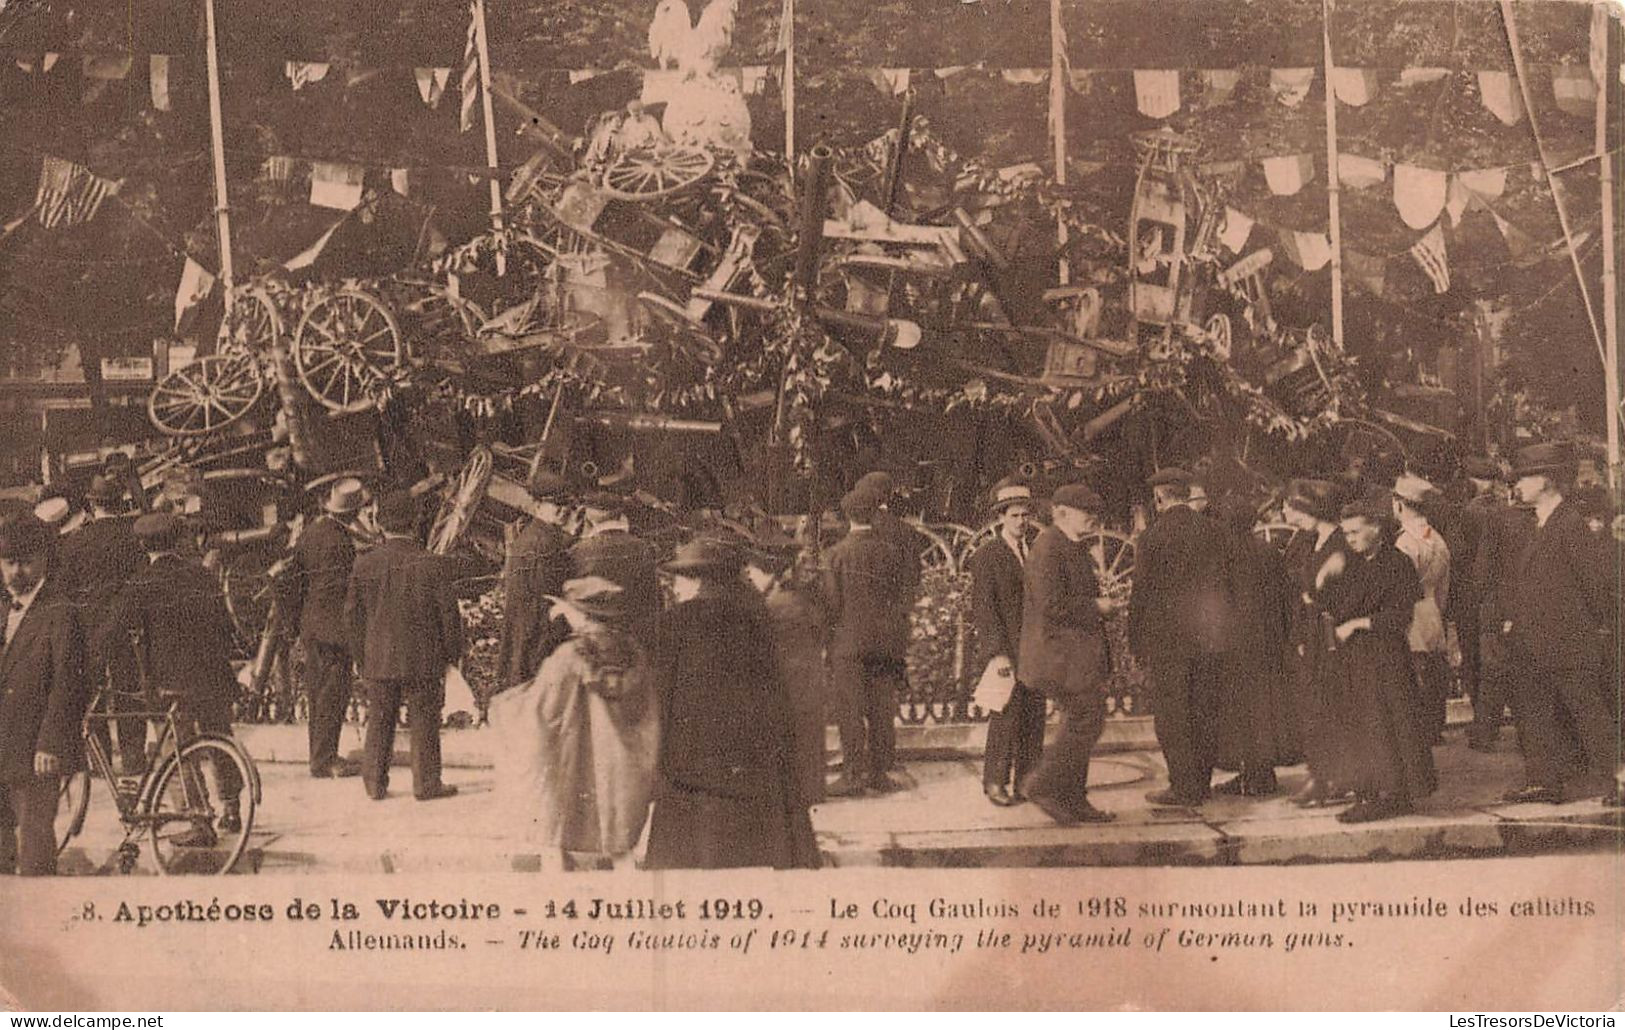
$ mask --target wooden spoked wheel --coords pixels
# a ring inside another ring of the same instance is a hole
[[[222,587],[228,615],[237,634],[239,644],[252,656],[269,618],[274,584],[270,571],[275,555],[250,549],[234,555],[226,562],[222,577]]]
[[[637,148],[620,154],[606,167],[601,185],[605,193],[619,200],[642,202],[668,196],[681,191],[705,178],[713,169],[715,161],[709,151],[689,146],[665,144],[657,146]]]
[[[551,260],[568,259],[580,260],[596,250],[596,245],[591,238],[562,222],[547,209],[539,208],[534,226],[527,231],[524,238]]]
[[[373,406],[377,388],[405,358],[403,339],[398,323],[388,307],[369,293],[347,288],[315,302],[303,315],[296,332],[294,354],[298,374],[310,394],[330,410],[353,413]]]
[[[1284,550],[1291,539],[1297,534],[1298,530],[1283,522],[1261,523],[1253,528],[1253,534],[1255,538],[1274,547],[1278,550]]]
[[[238,350],[268,354],[282,333],[281,318],[271,297],[262,289],[249,288],[237,291],[229,312],[222,319],[218,336],[217,350],[222,353]]]
[[[1216,313],[1207,320],[1204,327],[1216,357],[1227,362],[1233,354],[1233,337],[1231,321],[1228,315],[1223,313]]]
[[[1127,600],[1131,592],[1133,571],[1135,562],[1135,544],[1130,536],[1114,530],[1101,529],[1087,534],[1082,538],[1091,556],[1102,595],[1119,600]]]
[[[908,522],[928,543],[919,556],[922,572],[931,572],[935,571],[956,574],[961,570],[954,534],[950,530],[954,527],[930,526],[909,518]]]
[[[450,491],[442,500],[428,538],[428,546],[431,553],[441,556],[450,553],[470,525],[476,509],[485,497],[493,471],[493,455],[489,448],[482,445],[475,447]]]
[[[158,382],[149,396],[147,407],[149,419],[165,435],[183,437],[204,436],[218,431],[247,414],[257,403],[264,390],[264,380],[255,354],[235,350],[229,353],[206,356],[169,373]]]

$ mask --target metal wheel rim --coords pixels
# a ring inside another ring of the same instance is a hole
[[[179,758],[171,757],[160,772],[149,801],[147,816],[157,816],[174,796],[173,791],[182,781],[177,775],[187,760],[198,760],[199,767],[218,758],[229,761],[237,768],[242,784],[239,801],[242,829],[229,835],[216,830],[217,844],[210,848],[181,848],[173,843],[175,837],[201,824],[192,818],[151,823],[149,834],[155,864],[162,876],[210,871],[217,876],[229,873],[242,855],[252,828],[256,805],[255,774],[239,751],[223,739],[203,738],[192,741],[181,750]],[[209,825],[213,828],[218,809],[218,775],[216,771],[208,806]]]
[[[297,371],[308,392],[329,410],[349,413],[365,410],[374,404],[373,388],[384,379],[386,370],[398,367],[404,355],[400,328],[389,308],[375,297],[361,290],[344,290],[311,305],[301,319],[296,334],[294,354]]]
[[[256,358],[246,351],[206,356],[172,371],[157,383],[149,394],[147,406],[149,421],[166,435],[186,437],[209,435],[239,419],[254,407],[264,391],[264,381]]]
[[[91,780],[89,771],[80,770],[62,778],[59,792],[55,828],[57,840],[57,854],[61,854],[82,828],[84,819],[88,809]]]
[[[706,150],[680,146],[663,146],[655,148],[641,148],[620,154],[604,171],[601,185],[604,192],[617,199],[640,202],[666,197],[687,188],[703,179],[714,167],[714,159]]]
[[[263,289],[252,287],[239,291],[235,296],[231,310],[222,319],[218,335],[219,349],[222,353],[231,351],[268,352],[282,335],[281,319],[275,303]]]

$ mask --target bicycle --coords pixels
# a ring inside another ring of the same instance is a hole
[[[180,712],[180,697],[161,699],[148,682],[144,663],[138,663],[141,685],[140,692],[120,692],[107,683],[98,688],[80,725],[89,767],[65,776],[59,795],[57,827],[59,853],[82,831],[88,810],[93,776],[108,783],[125,835],[116,851],[119,873],[132,873],[140,852],[138,837],[148,834],[159,873],[166,875],[193,873],[224,875],[232,870],[245,850],[262,792],[258,770],[243,747],[227,735],[193,732]],[[110,755],[93,730],[94,723],[133,716],[144,718],[161,727],[148,768],[139,778],[115,776]],[[241,785],[239,799],[240,825],[232,829],[222,828],[213,798],[222,797],[221,784],[229,768]],[[123,710],[107,704],[116,694],[140,696],[148,706],[142,710]],[[213,772],[212,789],[204,767]]]

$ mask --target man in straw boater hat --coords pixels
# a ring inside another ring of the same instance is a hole
[[[1506,796],[1508,801],[1559,803],[1575,767],[1584,771],[1577,784],[1582,797],[1605,793],[1617,802],[1619,789],[1612,783],[1619,760],[1618,685],[1614,664],[1619,600],[1616,556],[1607,536],[1592,533],[1567,495],[1577,466],[1570,449],[1560,444],[1535,444],[1518,450],[1511,470],[1518,501],[1534,508],[1536,527],[1517,565],[1502,626],[1508,645],[1528,784]]]
[[[972,619],[976,632],[975,667],[983,669],[983,679],[1007,688],[985,698],[991,706],[984,757],[983,782],[985,794],[994,805],[1011,806],[1025,799],[1021,786],[1042,753],[1045,721],[1045,703],[1043,695],[1023,682],[1018,664],[1023,612],[1023,576],[1029,548],[1027,533],[1035,507],[1031,487],[1013,476],[997,482],[991,491],[990,512],[997,520],[998,533],[974,553],[966,564],[972,577],[971,596]]]
[[[91,513],[87,523],[62,538],[60,552],[62,573],[72,585],[88,640],[95,641],[111,613],[113,601],[120,589],[146,565],[145,553],[133,533],[134,516],[122,513],[125,490],[114,476],[103,474],[95,476],[85,494]],[[87,654],[86,676],[92,684],[99,684],[105,676],[112,676],[116,686],[127,694],[111,696],[111,702],[128,710],[140,710],[145,704],[138,698],[127,695],[137,687],[137,674],[127,647],[119,646],[104,654],[93,647]],[[145,717],[133,716],[116,720],[119,740],[118,760],[123,775],[139,775],[146,767],[145,744],[147,729]],[[90,726],[109,755],[113,755],[109,721],[97,719]]]
[[[1309,778],[1291,801],[1300,806],[1317,806],[1348,801],[1352,798],[1339,783],[1345,740],[1336,706],[1336,694],[1330,678],[1328,640],[1322,626],[1331,596],[1339,589],[1349,556],[1347,541],[1340,528],[1341,507],[1338,484],[1321,479],[1293,479],[1282,507],[1283,520],[1297,531],[1287,545],[1285,559],[1297,592],[1292,611],[1288,655],[1294,680],[1300,732]]]
[[[1166,468],[1147,479],[1159,515],[1139,540],[1128,624],[1130,648],[1147,670],[1156,735],[1168,768],[1169,788],[1146,795],[1155,806],[1196,807],[1209,798],[1214,759],[1214,735],[1224,618],[1228,603],[1225,579],[1225,542],[1218,524],[1189,508],[1191,474],[1179,468]]]
[[[229,660],[234,644],[234,632],[219,583],[189,548],[190,529],[182,518],[166,511],[141,516],[132,527],[147,556],[147,564],[119,591],[96,648],[108,654],[114,647],[138,647],[143,670],[153,691],[179,699],[178,716],[201,732],[231,735],[232,705],[239,691]],[[229,833],[240,830],[239,798],[243,786],[234,766],[225,763],[216,769],[223,810],[216,828]],[[207,847],[215,844],[214,828],[201,824],[173,843],[182,847]]]
[[[370,697],[361,776],[368,796],[377,801],[386,798],[397,721],[403,701],[408,709],[414,796],[422,802],[452,796],[458,789],[441,781],[440,731],[446,667],[462,658],[462,622],[442,563],[419,544],[414,534],[419,512],[415,498],[405,491],[394,491],[379,501],[377,519],[384,541],[355,560],[345,599],[345,619],[351,651]]]
[[[1396,478],[1391,493],[1392,513],[1399,527],[1394,545],[1415,564],[1424,594],[1417,604],[1407,635],[1417,684],[1415,695],[1419,716],[1418,726],[1431,745],[1439,743],[1444,728],[1449,687],[1448,645],[1444,614],[1449,604],[1451,553],[1442,533],[1431,524],[1430,513],[1437,510],[1443,496],[1429,481],[1407,471]]]
[[[908,613],[912,601],[905,561],[899,549],[881,537],[873,525],[879,508],[874,494],[856,489],[841,500],[841,510],[848,523],[848,533],[826,553],[823,577],[824,598],[832,619],[830,651],[831,683],[843,757],[842,775],[826,792],[831,796],[854,796],[866,790],[887,794],[903,786],[888,775],[895,759],[896,694],[903,684],[909,628]]]
[[[1112,667],[1103,617],[1118,610],[1119,602],[1101,595],[1090,552],[1081,538],[1097,526],[1104,503],[1086,484],[1068,484],[1057,489],[1050,500],[1052,523],[1037,536],[1025,562],[1021,631],[1016,664],[1021,680],[1056,703],[1063,716],[1058,737],[1043,753],[1021,787],[1025,796],[1057,823],[1107,822],[1115,817],[1091,805],[1087,791],[1090,756],[1105,726],[1107,681]]]
[[[526,486],[533,500],[531,520],[509,544],[501,578],[505,598],[497,664],[497,688],[504,689],[527,682],[568,634],[568,624],[554,615],[546,598],[558,595],[573,571],[570,550],[574,540],[565,529],[567,485],[565,478],[536,461],[531,467]]]
[[[332,484],[319,516],[303,530],[294,548],[284,582],[288,588],[287,613],[291,624],[296,625],[306,654],[305,681],[309,705],[308,738],[309,743],[308,766],[311,776],[319,778],[354,776],[360,768],[339,756],[338,745],[350,694],[353,669],[343,608],[350,575],[356,560],[355,523],[369,499],[361,481],[343,477]]]
[[[0,872],[50,876],[55,873],[57,848],[54,826],[61,777],[73,771],[81,760],[80,727],[89,695],[83,675],[84,642],[76,608],[55,569],[56,533],[32,514],[20,513],[0,522],[0,810]]]

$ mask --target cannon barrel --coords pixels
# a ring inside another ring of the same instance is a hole
[[[828,204],[827,198],[829,174],[833,153],[829,146],[819,142],[809,152],[801,203],[800,245],[797,256],[795,280],[804,298],[810,298],[815,288],[823,238],[823,230]]]

